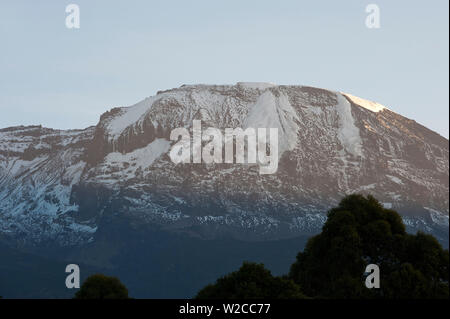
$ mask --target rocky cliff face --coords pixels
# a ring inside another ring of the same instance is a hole
[[[344,195],[355,192],[373,195],[386,205],[400,212],[411,231],[425,230],[448,242],[449,188],[449,141],[412,120],[405,118],[383,106],[348,94],[303,86],[279,86],[267,83],[240,83],[226,86],[192,85],[161,92],[130,107],[116,108],[102,115],[97,126],[82,130],[60,131],[37,127],[14,127],[0,130],[0,234],[18,242],[39,244],[50,241],[63,245],[81,245],[94,240],[100,220],[108,216],[122,216],[136,223],[156,225],[161,228],[204,238],[227,236],[248,240],[277,239],[318,232],[326,218],[326,210],[337,203]],[[172,129],[179,127],[191,128],[194,119],[202,121],[202,127],[230,128],[277,127],[279,134],[279,165],[276,174],[260,175],[258,165],[242,164],[174,164],[167,155],[173,142],[169,138]]]

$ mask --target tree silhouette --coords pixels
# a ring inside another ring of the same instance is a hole
[[[328,218],[320,234],[309,239],[304,251],[299,253],[296,261],[291,268],[289,277],[302,287],[303,292],[309,296],[328,298],[448,298],[449,294],[448,278],[449,254],[433,236],[421,233],[414,235],[406,233],[404,224],[399,214],[393,210],[384,208],[373,196],[351,195],[344,198],[337,207],[328,211]],[[364,271],[367,264],[377,264],[380,269],[380,289],[369,289],[365,287]]]
[[[102,274],[96,274],[87,278],[82,285],[80,289],[75,295],[74,299],[128,299],[128,291],[126,287],[120,282],[118,278],[106,276]]]
[[[300,288],[291,280],[287,278],[273,276],[270,271],[265,268],[263,264],[244,262],[240,269],[225,276],[220,278],[213,284],[207,286],[198,292],[196,298],[201,299],[247,299],[278,298],[283,299],[304,298],[304,295],[300,292]]]

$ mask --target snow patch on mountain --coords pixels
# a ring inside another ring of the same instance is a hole
[[[257,131],[257,128],[267,128],[267,133],[269,128],[278,128],[279,154],[280,157],[285,151],[294,149],[297,143],[297,133],[299,129],[297,114],[290,103],[288,98],[283,92],[276,98],[272,92],[268,90],[261,94],[255,104],[250,107],[246,120],[244,122],[244,128],[253,128]]]
[[[107,126],[107,130],[110,140],[113,140],[120,136],[120,135],[126,128],[135,123],[149,110],[154,102],[162,96],[157,96],[147,98],[140,102],[136,104],[129,107],[125,107],[120,109],[120,114],[110,120]]]
[[[138,169],[143,171],[152,165],[154,161],[169,150],[170,146],[170,142],[162,138],[158,138],[151,143],[144,147],[125,154],[114,152],[110,153],[106,156],[104,162],[100,165],[102,166],[101,171],[103,171],[105,177],[110,178],[112,172],[119,171],[122,179],[129,179],[135,177]]]
[[[338,103],[336,106],[339,118],[339,124],[338,137],[342,145],[347,152],[355,156],[362,156],[362,143],[358,127],[356,127],[355,122],[351,110],[351,105],[341,94],[337,93]]]
[[[390,175],[386,175],[386,177],[387,177],[392,181],[395,183],[402,185],[403,185],[403,183],[401,179],[397,177]]]
[[[238,82],[237,85],[248,89],[255,89],[264,90],[272,87],[276,87],[277,85],[273,83],[267,82]]]
[[[341,92],[344,96],[348,97],[353,103],[369,110],[376,113],[381,111],[385,109],[387,109],[387,107],[376,102],[374,102],[346,93]]]
[[[433,222],[439,225],[441,225],[448,228],[449,226],[449,216],[442,213],[434,209],[428,207],[424,207],[430,214],[430,216]]]
[[[105,162],[109,164],[122,162],[132,163],[130,162],[136,163],[136,167],[140,167],[145,168],[151,165],[158,157],[167,152],[170,146],[170,142],[162,138],[158,138],[143,148],[138,149],[132,152],[124,154],[117,152],[113,152],[108,154],[105,159]]]

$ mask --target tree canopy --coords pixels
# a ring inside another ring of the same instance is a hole
[[[320,234],[310,238],[303,252],[298,253],[296,261],[291,267],[289,277],[302,287],[303,292],[310,297],[335,298],[448,298],[449,294],[448,278],[449,254],[433,236],[419,232],[415,235],[408,234],[399,214],[393,210],[384,208],[373,196],[349,195],[342,200],[339,205],[328,212],[328,218]],[[365,287],[364,272],[367,264],[378,264],[380,271],[380,289],[369,289]]]
[[[128,291],[126,287],[122,284],[118,278],[106,276],[102,274],[96,274],[87,278],[82,285],[79,291],[75,295],[74,299],[128,299]]]
[[[304,298],[304,295],[300,292],[300,288],[291,280],[287,278],[273,276],[270,271],[265,268],[263,264],[244,262],[240,269],[220,278],[213,284],[209,285],[204,288],[197,294],[196,298],[201,299],[252,299],[275,298],[285,299],[298,298]]]

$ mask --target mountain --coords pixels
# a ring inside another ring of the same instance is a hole
[[[308,237],[319,232],[326,218],[326,212],[348,193],[372,194],[386,206],[400,212],[409,232],[421,230],[434,235],[448,248],[449,216],[449,143],[447,139],[382,105],[349,94],[304,86],[286,86],[267,83],[238,83],[234,85],[187,85],[158,93],[130,107],[114,108],[102,115],[96,126],[80,130],[57,130],[35,126],[0,128],[0,252],[3,257],[0,264],[0,295],[7,297],[69,297],[74,294],[64,287],[64,265],[70,263],[80,264],[84,276],[97,271],[120,277],[134,297],[191,297],[201,288],[218,277],[235,269],[245,260],[263,262],[276,274],[286,273],[297,252],[303,248]],[[224,132],[226,128],[278,128],[278,168],[274,174],[261,174],[259,164],[215,163],[173,163],[169,152],[178,141],[170,139],[171,131],[184,126],[192,137],[194,120],[201,121],[202,130],[212,126]]]
[[[155,226],[165,231],[205,239],[212,239],[228,237],[246,241],[274,240],[314,234],[319,231],[326,218],[326,210],[336,204],[345,194],[354,193],[372,194],[387,206],[399,211],[410,231],[423,230],[436,236],[448,247],[449,193],[449,147],[448,140],[412,120],[406,118],[377,103],[368,101],[349,94],[304,86],[286,86],[267,83],[238,83],[234,85],[184,85],[179,88],[163,91],[132,106],[114,108],[102,115],[97,125],[83,130],[56,130],[35,126],[5,128],[0,131],[0,238],[17,246],[82,246],[95,241],[102,219],[114,217],[126,218],[131,224]],[[261,175],[256,164],[174,164],[169,157],[169,150],[176,141],[170,141],[170,132],[177,127],[192,129],[193,120],[201,120],[202,128],[277,127],[279,134],[279,163],[277,173]]]

